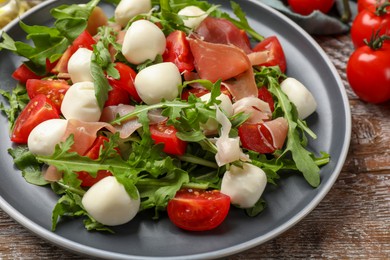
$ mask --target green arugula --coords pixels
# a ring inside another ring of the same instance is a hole
[[[7,99],[9,106],[10,107],[6,108],[3,103],[0,103],[0,111],[4,113],[7,117],[9,124],[9,128],[10,132],[12,130],[18,115],[21,110],[26,106],[30,99],[29,98],[25,87],[19,84],[11,91],[13,92],[8,92],[4,90],[0,89],[0,93],[3,97]]]

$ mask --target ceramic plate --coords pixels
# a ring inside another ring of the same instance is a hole
[[[94,257],[124,259],[168,258],[203,259],[218,258],[238,253],[263,243],[279,235],[298,222],[316,207],[333,185],[343,165],[349,147],[351,128],[349,105],[343,85],[336,70],[326,55],[313,39],[294,23],[282,15],[255,0],[243,1],[238,2],[246,13],[250,24],[260,33],[265,36],[277,35],[284,48],[288,65],[288,75],[297,78],[309,88],[318,102],[318,109],[308,120],[308,125],[318,134],[318,139],[309,141],[309,149],[316,152],[325,151],[331,155],[331,162],[321,169],[322,185],[316,189],[311,188],[301,176],[293,175],[283,178],[277,188],[267,187],[264,197],[268,204],[267,209],[259,216],[250,219],[242,210],[232,210],[223,224],[216,229],[208,232],[187,232],[176,228],[165,215],[158,221],[152,220],[150,214],[141,214],[128,224],[115,228],[116,234],[108,234],[86,231],[80,219],[65,221],[59,224],[56,233],[51,231],[51,212],[58,198],[49,188],[33,186],[25,182],[18,170],[16,170],[7,149],[12,146],[8,134],[8,123],[4,115],[0,115],[0,172],[1,176],[0,189],[0,205],[4,211],[21,224],[39,236],[61,247],[77,253]],[[72,0],[46,1],[32,9],[21,18],[28,24],[49,25],[53,22],[49,13],[50,9],[60,4],[76,2]],[[0,89],[10,90],[17,84],[10,76],[21,62],[20,58],[3,50],[0,54]],[[24,40],[25,36],[15,20],[4,29],[16,40]],[[229,11],[229,1],[209,1],[221,5],[222,9]],[[101,3],[109,17],[113,14],[114,7]],[[0,101],[5,102],[1,96]]]

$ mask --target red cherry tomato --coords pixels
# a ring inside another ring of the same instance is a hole
[[[272,36],[265,39],[256,45],[253,49],[253,51],[257,52],[264,51],[269,51],[269,56],[270,56],[267,62],[262,64],[258,64],[258,65],[263,66],[274,66],[279,65],[280,69],[283,73],[286,71],[286,61],[284,52],[282,47],[277,37],[276,36]]]
[[[81,186],[88,187],[90,187],[102,179],[108,176],[112,176],[112,172],[105,170],[99,170],[95,178],[91,176],[88,172],[83,171],[76,173],[78,174],[78,178],[82,181]],[[108,142],[110,140],[109,139],[103,136],[98,136],[95,141],[91,147],[84,155],[94,160],[98,159],[100,154],[100,151],[104,144],[104,142]]]
[[[380,5],[384,3],[386,1],[384,0],[358,0],[357,5],[358,3],[358,12],[360,12],[367,9],[368,10],[370,11],[375,12],[377,5]]]
[[[288,0],[288,3],[293,11],[300,14],[304,15],[308,15],[312,13],[313,11],[318,10],[324,13],[328,13],[332,7],[335,1],[336,0]]]
[[[55,66],[52,70],[51,72],[55,74],[62,73],[67,73],[68,71],[68,62],[72,55],[80,48],[86,48],[91,50],[93,49],[92,45],[96,44],[96,42],[89,32],[85,30],[77,37],[60,58]]]
[[[31,99],[30,101],[22,111],[16,120],[15,125],[12,131],[11,136],[11,141],[18,143],[26,144],[30,133],[37,125],[47,120],[61,118],[55,106],[50,99],[48,99],[44,94],[40,94]]]
[[[376,50],[371,49],[369,46],[364,46],[360,47],[351,55],[347,65],[347,74],[348,80],[352,88],[359,97],[366,102],[379,103],[390,100],[390,43],[385,42],[382,47]]]
[[[273,139],[271,134],[267,127],[265,127],[262,123],[258,123],[254,124],[244,123],[238,129],[239,135],[242,145],[242,147],[251,150],[255,151],[262,154],[272,153],[276,150],[273,146]]]
[[[186,35],[183,31],[178,30],[171,33],[167,36],[166,43],[166,49],[163,55],[163,60],[166,62],[173,62],[178,68],[180,72],[189,71],[194,70],[194,58],[191,52],[189,44],[187,40]]]
[[[104,105],[105,107],[110,106],[115,106],[121,104],[130,104],[130,98],[128,92],[122,89],[115,86],[113,86],[111,90],[108,93],[108,98]]]
[[[51,100],[56,107],[59,112],[64,95],[70,87],[68,83],[64,80],[47,80],[33,79],[29,79],[26,83],[26,87],[28,95],[31,99],[40,94],[44,94],[48,98]]]
[[[390,29],[390,13],[378,13],[367,10],[363,10],[357,15],[352,24],[351,31],[351,38],[353,43],[356,48],[365,45],[364,40],[365,39],[369,41],[373,32],[378,32],[379,36],[387,33]]]
[[[182,155],[186,152],[187,142],[183,141],[176,136],[177,131],[173,126],[169,126],[164,122],[156,124],[150,125],[150,129],[151,137],[154,141],[156,144],[163,143],[164,147],[163,151],[168,154],[177,155]]]
[[[17,80],[22,84],[24,84],[26,83],[28,79],[40,79],[44,77],[39,75],[38,75],[32,71],[24,64],[22,64],[13,72],[12,77]]]
[[[182,189],[177,192],[175,197],[169,201],[167,208],[169,219],[177,226],[183,229],[193,231],[204,231],[214,229],[222,223],[228,214],[230,206],[230,197],[217,190],[210,191],[187,189]]]
[[[274,111],[274,100],[272,94],[268,91],[267,87],[263,86],[258,89],[258,98],[268,103],[272,112]]]
[[[115,65],[115,67],[118,71],[120,75],[120,79],[115,79],[111,77],[108,77],[109,84],[114,87],[116,87],[124,90],[128,92],[128,93],[134,100],[135,101],[140,103],[142,101],[138,94],[134,85],[134,80],[136,76],[136,72],[130,67],[123,63],[117,62]]]

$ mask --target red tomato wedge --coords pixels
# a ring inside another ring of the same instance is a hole
[[[55,106],[52,101],[42,94],[40,94],[31,99],[30,101],[22,111],[15,122],[15,125],[12,131],[11,136],[11,141],[17,143],[26,144],[29,136],[34,127],[43,122],[47,120],[52,119],[61,118]]]
[[[173,199],[169,201],[167,208],[169,219],[178,227],[186,230],[195,231],[204,231],[213,229],[219,226],[225,219],[229,211],[230,205],[230,197],[217,190],[210,191],[189,189],[182,189],[178,191]]]
[[[68,62],[72,55],[80,48],[86,48],[91,50],[93,49],[92,45],[96,44],[96,42],[89,32],[85,30],[73,41],[72,45],[69,46],[62,56],[61,56],[56,65],[52,70],[51,72],[55,74],[62,73],[67,73],[68,71]]]
[[[105,170],[99,170],[95,178],[91,176],[88,172],[83,171],[76,174],[78,174],[78,178],[82,181],[81,186],[88,187],[90,187],[102,179],[108,176],[112,176],[112,172]],[[110,140],[106,137],[102,136],[98,136],[95,141],[91,147],[84,155],[94,160],[98,159],[99,157],[100,151],[104,144],[104,142],[108,142]]]
[[[134,85],[134,80],[136,76],[136,72],[130,67],[123,63],[117,62],[115,65],[115,67],[118,71],[120,75],[120,79],[115,79],[111,77],[107,76],[110,85],[113,87],[116,87],[124,90],[128,92],[128,93],[134,100],[135,101],[139,103],[143,101],[142,100],[139,96]]]
[[[312,13],[312,12],[316,10],[320,11],[324,13],[328,13],[334,4],[335,0],[288,0],[288,3],[292,10],[297,13],[304,15],[308,15]]]
[[[108,93],[108,98],[104,105],[105,107],[110,106],[115,106],[121,104],[126,104],[124,105],[130,104],[130,98],[128,92],[122,89],[115,86],[113,86],[111,90]]]
[[[26,83],[28,79],[40,79],[44,77],[36,74],[32,71],[24,64],[22,64],[13,72],[12,77],[16,80],[18,80],[21,84],[25,84]]]
[[[33,79],[29,79],[26,83],[26,87],[28,95],[31,99],[40,94],[44,94],[47,98],[51,100],[56,107],[59,112],[64,95],[70,87],[68,83],[64,80],[47,80]]]
[[[191,52],[189,44],[185,32],[177,30],[169,34],[166,39],[166,49],[163,55],[164,62],[173,62],[178,68],[180,72],[189,71],[194,70],[194,58]]]
[[[274,111],[274,100],[271,93],[268,91],[267,87],[263,86],[258,89],[258,98],[268,103],[272,112]]]
[[[154,125],[150,125],[150,129],[151,137],[154,141],[156,144],[163,143],[164,147],[163,151],[168,154],[177,155],[182,155],[186,152],[187,142],[183,141],[176,136],[177,131],[173,126],[169,126],[164,122],[161,123],[155,124]]]
[[[272,36],[265,39],[256,45],[253,49],[254,52],[269,51],[269,57],[267,62],[262,64],[257,64],[260,66],[274,66],[278,65],[283,73],[285,73],[286,69],[286,61],[284,52],[282,47],[277,37],[276,36]]]

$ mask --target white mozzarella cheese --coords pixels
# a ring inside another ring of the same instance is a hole
[[[125,27],[130,20],[137,15],[148,12],[151,10],[152,6],[151,0],[121,0],[119,4],[117,6],[115,10],[115,21],[123,27]]]
[[[310,91],[300,82],[294,78],[287,78],[281,83],[281,87],[282,91],[286,94],[292,103],[296,106],[298,113],[299,119],[304,119],[313,113],[317,109],[317,104],[315,99]]]
[[[171,62],[165,62],[157,64],[148,67],[140,71],[137,75],[135,79],[135,87],[140,97],[145,103],[149,105],[159,103],[162,99],[169,100],[173,100],[178,96],[179,92],[179,87],[182,83],[182,79],[179,71],[175,64]]]
[[[131,24],[125,35],[122,47],[122,52],[125,57],[130,63],[135,64],[140,64],[148,60],[154,60],[158,54],[162,55],[164,53],[166,46],[166,39],[163,33],[159,27],[153,23],[147,20],[139,20]]]
[[[179,11],[178,14],[187,18],[185,19],[183,19],[185,26],[190,27],[188,28],[196,29],[203,20],[207,17],[207,13],[198,7],[196,6],[187,6]]]
[[[96,98],[95,93],[94,84],[91,82],[78,82],[70,87],[66,93],[62,102],[61,109],[62,113],[66,119],[76,119],[82,121],[91,122],[95,122],[99,121],[101,115],[101,111]]]
[[[221,192],[227,195],[231,198],[231,203],[238,206],[242,208],[249,208],[254,206],[261,196],[266,186],[267,182],[267,178],[265,172],[260,168],[248,163],[244,163],[242,168],[232,165],[228,171],[226,171],[223,177],[221,187]]]
[[[67,125],[67,120],[61,119],[51,119],[41,123],[34,128],[29,135],[28,140],[28,148],[33,154],[47,156],[53,154],[56,145],[60,142],[62,138],[65,133]]]
[[[84,48],[79,48],[70,58],[68,62],[68,72],[70,76],[73,83],[81,82],[86,81],[93,81],[93,80],[90,67],[91,67],[91,63],[92,51],[88,49]]]
[[[82,199],[82,204],[88,213],[99,222],[108,226],[114,226],[124,224],[128,222],[134,218],[138,212],[140,207],[140,197],[138,193],[138,199],[134,199],[129,196],[122,184],[118,182],[114,176],[108,176],[93,185],[84,195]]]

